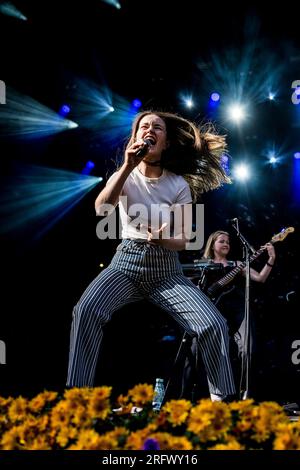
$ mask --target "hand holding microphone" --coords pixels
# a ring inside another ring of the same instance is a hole
[[[140,148],[136,153],[136,157],[140,158],[145,156],[148,152],[151,145],[154,145],[155,142],[154,141],[152,138],[148,138],[143,140],[143,144]]]
[[[133,143],[126,151],[125,154],[125,163],[130,165],[130,167],[135,168],[147,154],[149,150],[150,146],[155,144],[154,140],[150,137]]]

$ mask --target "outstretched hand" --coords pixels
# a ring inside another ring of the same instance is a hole
[[[155,230],[152,229],[151,226],[148,226],[147,229],[147,242],[152,245],[162,245],[163,237],[163,233],[166,228],[168,225],[167,223],[163,223],[161,227],[159,229]]]

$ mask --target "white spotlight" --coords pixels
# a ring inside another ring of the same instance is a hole
[[[186,99],[185,103],[188,108],[192,108],[193,107],[193,103],[192,99]]]
[[[236,166],[233,171],[234,175],[235,176],[237,180],[243,181],[247,180],[250,176],[250,171],[248,165],[244,164],[240,164]]]
[[[76,122],[72,121],[69,121],[68,119],[68,127],[69,129],[73,129],[78,127],[78,125]]]
[[[245,117],[245,112],[244,107],[238,104],[235,104],[230,107],[228,111],[230,119],[238,123],[238,122],[242,121]]]

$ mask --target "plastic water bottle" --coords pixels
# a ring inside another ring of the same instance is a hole
[[[155,386],[154,391],[154,395],[152,405],[153,410],[158,411],[159,411],[162,405],[164,399],[165,391],[164,384],[164,380],[161,378],[156,378]]]

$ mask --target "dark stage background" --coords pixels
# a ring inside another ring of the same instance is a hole
[[[256,319],[259,354],[258,372],[255,385],[257,398],[299,402],[299,366],[291,362],[293,340],[300,340],[299,321],[299,178],[296,186],[293,154],[300,151],[300,107],[291,102],[292,82],[300,79],[299,14],[295,7],[234,6],[226,2],[219,6],[190,1],[175,6],[171,1],[123,1],[119,10],[106,3],[86,0],[83,4],[65,1],[14,1],[15,5],[28,17],[28,22],[1,15],[1,51],[0,78],[7,84],[7,105],[1,105],[1,167],[3,194],[1,206],[2,222],[2,286],[0,338],[6,345],[6,364],[0,364],[0,394],[33,394],[45,389],[63,389],[66,378],[69,336],[72,309],[84,289],[100,270],[100,262],[107,266],[118,244],[117,240],[99,240],[96,235],[97,218],[94,211],[94,200],[114,168],[113,159],[121,154],[132,117],[128,112],[128,120],[115,123],[112,118],[100,119],[96,113],[87,119],[86,110],[80,109],[79,81],[104,87],[129,104],[135,98],[140,98],[143,108],[157,108],[176,112],[196,121],[212,119],[228,137],[231,165],[244,156],[255,168],[255,175],[245,184],[234,183],[204,196],[201,202],[205,204],[205,240],[212,231],[219,229],[228,230],[232,237],[232,259],[242,259],[242,251],[228,220],[238,216],[242,232],[256,249],[284,227],[294,226],[295,232],[276,245],[277,261],[266,284],[251,286],[252,312]],[[117,312],[107,328],[97,373],[97,384],[110,383],[118,393],[139,382],[153,382],[155,377],[169,372],[182,332],[164,313],[144,302]],[[64,170],[80,174],[87,161],[93,161],[95,165],[90,174],[105,178],[40,236],[39,231],[50,221],[46,218],[32,223],[26,212],[35,208],[36,200],[20,210],[23,197],[21,176],[28,173],[29,165]],[[78,123],[79,127],[41,137],[6,132],[9,115],[4,115],[14,91],[31,97],[57,113],[64,102],[71,105],[68,118]],[[238,75],[244,94],[251,103],[251,117],[239,129],[228,123],[222,114],[208,106],[207,99],[211,91],[220,90],[228,95]],[[265,149],[269,142],[277,144],[282,160],[272,167],[266,162]],[[261,99],[261,91],[273,75],[278,89],[278,100]],[[179,97],[182,90],[192,91],[196,103],[193,109],[185,109]],[[199,258],[199,252],[184,252],[179,255],[184,264]],[[24,223],[13,230],[7,228],[12,220],[24,216]],[[267,257],[263,254],[253,267],[261,269]]]

